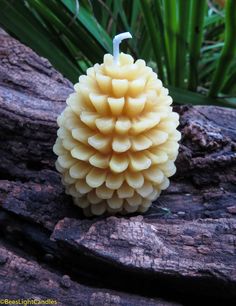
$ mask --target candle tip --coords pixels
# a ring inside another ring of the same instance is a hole
[[[132,37],[131,33],[127,32],[123,32],[125,33],[121,33],[115,36],[113,40],[113,56],[115,64],[119,63],[118,62],[119,50],[119,46],[122,40],[132,38]]]

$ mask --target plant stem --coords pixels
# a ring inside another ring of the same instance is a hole
[[[179,14],[178,23],[177,39],[176,52],[176,59],[175,80],[176,86],[181,87],[183,88],[185,84],[184,80],[186,76],[186,66],[187,61],[186,57],[188,45],[188,38],[190,10],[191,0],[179,0],[178,3],[178,16]]]
[[[230,64],[235,56],[236,46],[235,32],[236,26],[236,0],[228,0],[226,3],[226,9],[225,32],[225,43],[221,53],[220,59],[219,59],[210,89],[209,94],[210,97],[216,96],[220,91],[225,81]]]
[[[229,93],[231,90],[236,84],[236,71],[234,71],[226,80],[222,88],[222,92],[227,93]]]
[[[175,84],[176,54],[176,43],[177,21],[177,6],[176,1],[168,0],[164,0],[163,2],[164,12],[164,16],[165,36],[165,40],[170,68],[170,74],[169,76],[170,82],[173,86]]]
[[[170,82],[170,73],[171,75],[170,69],[170,65],[167,51],[167,47],[165,41],[163,17],[162,6],[162,2],[161,0],[158,0],[154,1],[154,15],[156,15],[156,20],[157,26],[159,30],[160,40],[160,49],[162,50],[163,58],[164,72],[166,72],[165,74],[169,84]]]
[[[204,17],[206,9],[206,0],[192,0],[191,15],[191,21],[190,44],[190,55],[189,84],[189,89],[193,91],[195,91],[197,87],[198,81],[198,63],[200,56],[200,50],[202,42],[203,36]]]
[[[150,9],[149,3],[145,0],[140,0],[141,5],[147,30],[150,36],[151,41],[154,53],[156,60],[158,71],[158,72],[160,79],[164,81],[164,77],[162,60],[161,50],[160,46],[161,46],[160,36],[157,32],[157,31],[153,17],[151,7]]]

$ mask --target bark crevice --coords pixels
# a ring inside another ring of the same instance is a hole
[[[0,285],[0,297],[6,296],[11,284],[15,282],[19,298],[25,291],[25,296],[33,294],[29,287],[35,288],[36,295],[53,297],[55,292],[61,300],[61,305],[68,305],[69,293],[75,296],[69,305],[101,305],[97,301],[111,305],[175,305],[167,299],[182,303],[193,303],[207,297],[216,300],[229,301],[236,298],[236,118],[236,110],[210,106],[176,106],[175,110],[179,112],[181,120],[179,129],[182,134],[180,153],[177,160],[177,173],[171,180],[171,185],[143,216],[111,217],[107,216],[89,219],[84,218],[78,208],[72,205],[72,200],[65,193],[54,164],[56,158],[52,151],[57,129],[56,118],[65,106],[65,100],[73,90],[72,84],[66,80],[44,59],[3,32],[0,32],[0,204],[0,227],[2,242],[0,246]],[[36,286],[41,279],[38,271],[44,264],[45,257],[48,261],[43,274],[49,280],[57,284],[60,289]],[[79,283],[85,275],[92,285],[84,286]],[[6,258],[10,258],[13,266],[18,265],[18,269],[7,265]],[[23,250],[25,255],[19,255],[13,245]],[[63,271],[68,271],[71,277],[63,276]],[[101,285],[108,289],[100,289]],[[20,289],[22,282],[24,290]],[[26,276],[21,275],[25,270]],[[30,258],[25,261],[24,256]]]

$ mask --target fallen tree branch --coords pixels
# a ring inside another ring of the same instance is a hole
[[[98,282],[123,290],[121,283],[130,291],[134,291],[136,286],[143,295],[160,295],[177,299],[185,296],[206,296],[226,298],[236,298],[236,260],[235,256],[236,212],[236,111],[217,107],[199,107],[181,106],[176,108],[181,117],[180,129],[182,134],[180,152],[177,162],[177,174],[172,178],[170,188],[162,194],[143,217],[104,217],[92,219],[85,219],[78,208],[72,205],[70,197],[66,196],[58,174],[54,167],[55,157],[51,149],[56,137],[56,117],[65,106],[65,99],[73,90],[72,85],[53,69],[47,61],[4,33],[0,33],[0,40],[0,183],[0,227],[5,239],[13,241],[26,250],[30,254],[35,254],[31,244],[40,252],[41,259],[48,254],[52,256],[72,274],[79,278],[80,273],[86,273]],[[160,291],[154,290],[161,287]]]

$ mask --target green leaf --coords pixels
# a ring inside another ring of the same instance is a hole
[[[200,57],[200,49],[202,44],[203,34],[204,17],[206,9],[206,0],[192,0],[191,14],[190,47],[190,63],[189,68],[190,66],[189,73],[189,89],[195,91],[197,87],[198,81],[198,64]]]
[[[170,71],[169,72],[169,76],[170,84],[175,85],[175,81],[176,61],[176,44],[177,22],[177,1],[169,0],[165,0],[163,1],[164,13],[164,22],[165,38],[165,42],[167,51],[169,66]]]
[[[33,20],[33,16],[30,17],[26,7],[24,6],[23,2],[17,1],[13,2],[2,0],[0,3],[0,8],[1,12],[0,17],[0,23],[4,28],[12,33],[17,37],[24,43],[28,45],[41,55],[49,59],[52,64],[60,71],[63,71],[64,75],[68,77],[71,81],[76,81],[78,77],[81,72],[79,69],[68,56],[67,56],[53,43],[48,38],[50,35],[38,21],[37,18]],[[24,10],[24,14],[22,13]]]
[[[112,40],[107,33],[97,21],[94,17],[94,16],[89,13],[83,6],[79,6],[79,13],[80,14],[76,15],[76,19],[80,21],[82,24],[87,30],[96,40],[98,44],[102,44],[103,48],[108,52],[111,53],[112,51]],[[60,0],[69,10],[72,14],[75,14],[75,5],[74,1],[62,0]]]
[[[183,87],[181,88],[185,87],[185,79],[187,75],[186,68],[187,70],[187,64],[186,66],[187,60],[188,41],[190,13],[189,15],[190,10],[191,2],[190,0],[186,1],[187,0],[179,0],[178,3],[178,19],[179,17],[177,32],[176,60],[175,79],[176,86]]]
[[[169,90],[170,95],[173,99],[174,103],[178,104],[182,104],[203,105],[214,105],[227,107],[236,108],[236,103],[222,99],[215,99],[202,95],[198,93],[194,93],[190,91],[170,86],[167,86]]]
[[[160,37],[156,31],[155,23],[153,17],[152,12],[151,14],[151,9],[146,0],[140,0],[141,5],[146,27],[147,29],[148,34],[149,34],[153,49],[154,52],[157,65],[159,77],[164,81],[164,76],[163,67],[161,59],[161,55],[162,56],[160,47],[161,45]]]
[[[209,93],[209,96],[214,97],[212,96],[217,96],[226,80],[227,75],[230,65],[234,58],[236,54],[236,41],[235,37],[236,21],[236,0],[228,0],[226,3],[226,9],[225,32],[225,43],[215,72],[213,78]]]
[[[217,14],[209,15],[211,16],[206,16],[204,19],[204,27],[206,28],[210,26],[211,25],[213,25],[220,22],[224,20],[224,15],[222,12],[222,15]]]

